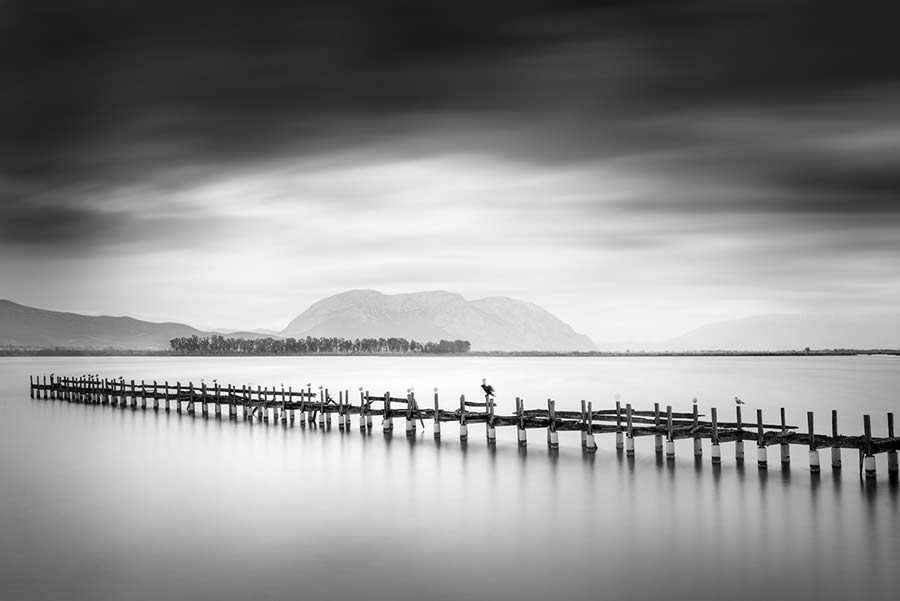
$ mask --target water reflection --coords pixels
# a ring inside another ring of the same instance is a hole
[[[668,461],[641,438],[633,458],[614,448],[614,435],[599,436],[597,453],[582,452],[576,434],[563,433],[558,451],[543,448],[542,431],[533,431],[530,448],[517,447],[514,430],[504,429],[493,448],[480,435],[464,443],[449,423],[440,441],[424,430],[415,436],[357,429],[293,428],[246,421],[216,420],[57,402],[29,401],[5,386],[22,378],[9,370],[0,377],[0,397],[6,418],[0,423],[0,451],[11,460],[0,465],[4,495],[0,511],[0,578],[12,598],[127,599],[190,598],[362,598],[385,599],[461,598],[481,599],[592,598],[602,585],[603,595],[621,598],[759,599],[761,582],[772,597],[878,598],[897,589],[895,565],[898,550],[897,481],[882,471],[874,484],[853,473],[827,469],[815,476],[796,462],[792,471],[770,462],[770,472],[723,457],[721,466],[692,455],[689,440],[678,442],[678,461]],[[197,362],[164,364],[169,369],[200,372]],[[252,379],[270,382],[272,373],[258,373]],[[440,364],[456,371],[465,360]],[[138,372],[139,362],[120,370]]]

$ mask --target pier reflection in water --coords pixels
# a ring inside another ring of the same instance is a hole
[[[318,368],[323,380],[351,386],[379,377],[399,380],[414,367],[416,382],[385,382],[381,389],[436,385],[448,390],[471,369],[476,386],[484,370],[519,370],[491,380],[535,386],[528,373],[584,372],[585,359],[500,364],[486,368],[482,359],[370,361],[351,359],[322,363],[213,360],[209,359],[6,359],[0,366],[0,441],[3,500],[0,506],[0,579],[9,598],[125,599],[194,598],[534,599],[560,597],[756,599],[766,587],[777,597],[893,599],[900,588],[896,564],[900,548],[897,483],[881,464],[875,482],[860,478],[855,455],[845,450],[843,471],[833,472],[825,460],[821,474],[811,474],[804,460],[784,469],[771,457],[768,471],[758,471],[750,446],[744,464],[734,462],[731,443],[722,443],[722,465],[692,457],[692,440],[678,440],[675,463],[655,453],[653,437],[637,439],[634,457],[615,449],[613,435],[598,435],[596,455],[582,453],[577,433],[561,432],[559,450],[548,449],[541,431],[531,431],[527,449],[517,447],[514,429],[498,429],[496,449],[485,445],[484,424],[471,424],[468,442],[460,444],[454,424],[445,424],[442,441],[434,441],[429,427],[409,440],[400,427],[392,433],[329,430],[257,424],[30,400],[22,383],[31,372],[81,373],[94,362],[92,372],[187,380],[200,377],[267,382],[286,379],[294,370],[306,382]],[[765,365],[770,384],[798,390],[819,381],[821,388],[787,407],[801,418],[806,409],[883,412],[878,386],[897,388],[896,368],[863,364],[846,390],[828,379],[832,364],[811,375],[812,363],[798,363],[780,373]],[[654,365],[634,362],[589,365],[616,386]],[[690,378],[720,380],[725,365],[690,363]],[[752,403],[746,363],[731,372],[735,392]],[[871,406],[851,405],[849,389],[868,386]],[[597,386],[593,376],[584,376],[561,396]],[[836,372],[842,382],[855,376],[850,358]],[[671,398],[644,389],[641,405]],[[691,396],[684,374],[668,381]],[[671,375],[678,371],[663,363],[658,370]]]

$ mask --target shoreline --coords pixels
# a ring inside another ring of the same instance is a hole
[[[785,357],[862,356],[869,355],[900,356],[900,349],[851,349],[784,351],[651,351],[620,352],[606,351],[582,352],[504,351],[472,351],[465,353],[284,353],[277,354],[245,353],[179,353],[172,351],[149,350],[107,349],[8,349],[0,349],[0,357],[157,357],[241,357],[245,358],[298,357],[498,357],[562,357],[608,358],[629,357],[645,358],[664,357]]]

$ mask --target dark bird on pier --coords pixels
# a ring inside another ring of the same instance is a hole
[[[698,400],[695,396],[692,400],[693,404],[698,404]]]
[[[745,404],[745,402],[736,396],[735,395],[735,400],[736,404],[741,405]]]
[[[484,391],[487,397],[491,397],[495,395],[495,392],[492,386],[486,383],[486,378],[483,378],[481,386]]]

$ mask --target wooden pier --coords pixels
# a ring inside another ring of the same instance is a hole
[[[702,456],[703,440],[710,440],[711,463],[721,464],[721,444],[735,442],[735,461],[744,460],[744,440],[756,443],[758,469],[768,469],[768,446],[779,445],[781,464],[790,464],[790,445],[807,446],[811,472],[820,472],[819,448],[831,448],[832,469],[842,469],[840,449],[858,449],[861,468],[867,478],[876,478],[875,455],[887,452],[889,474],[897,474],[900,438],[895,437],[893,413],[887,413],[888,438],[873,438],[870,414],[863,417],[863,435],[839,435],[837,411],[831,411],[831,435],[816,434],[814,412],[808,412],[804,431],[785,422],[785,410],[781,409],[779,423],[764,423],[762,411],[757,409],[755,423],[744,423],[740,405],[736,405],[735,422],[720,421],[718,410],[712,407],[710,421],[702,421],[695,404],[691,413],[673,412],[671,405],[662,410],[657,402],[652,410],[640,410],[616,401],[615,408],[594,410],[591,402],[581,401],[581,411],[556,410],[556,401],[548,398],[546,408],[526,409],[524,400],[517,397],[515,415],[496,415],[494,398],[489,396],[482,401],[470,401],[460,395],[458,409],[440,409],[438,390],[434,389],[433,408],[420,406],[411,388],[404,397],[394,397],[389,391],[377,396],[359,388],[358,405],[351,402],[350,390],[337,391],[337,401],[327,388],[307,386],[303,389],[222,385],[215,381],[212,386],[152,381],[99,378],[95,376],[59,377],[52,376],[30,377],[30,397],[121,408],[172,412],[196,417],[198,405],[201,417],[208,419],[211,404],[215,419],[221,419],[226,408],[228,419],[291,425],[329,427],[335,414],[339,430],[351,430],[351,416],[357,416],[359,430],[371,430],[373,416],[381,416],[383,432],[392,432],[395,418],[404,418],[408,437],[416,435],[416,422],[425,427],[424,420],[432,420],[434,438],[441,438],[441,422],[458,422],[460,440],[468,440],[470,424],[485,424],[486,444],[495,445],[497,427],[516,427],[518,446],[526,447],[528,429],[546,429],[548,448],[559,448],[559,432],[580,431],[583,452],[597,452],[596,435],[615,434],[616,447],[630,456],[634,455],[634,438],[653,435],[655,452],[674,462],[676,439],[692,439],[694,457]]]

